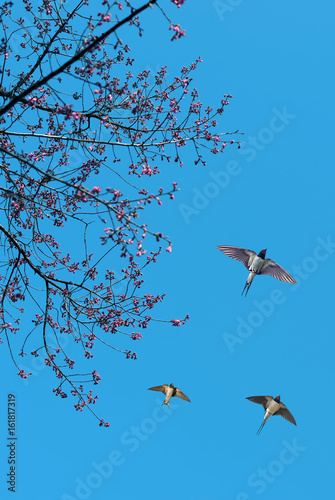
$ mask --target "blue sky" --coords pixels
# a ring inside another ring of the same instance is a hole
[[[175,200],[147,213],[147,222],[173,239],[173,252],[164,254],[146,276],[147,290],[168,295],[155,314],[168,319],[190,314],[190,320],[180,329],[156,323],[135,346],[140,359],[131,361],[111,351],[97,348],[88,370],[95,366],[102,377],[97,410],[112,426],[102,430],[88,412],[76,413],[71,400],[61,401],[50,392],[55,380],[43,366],[33,365],[34,375],[26,383],[18,377],[2,344],[0,427],[3,431],[0,449],[0,498],[9,498],[4,478],[7,473],[6,422],[7,393],[16,393],[18,470],[16,499],[53,500],[93,499],[142,500],[249,500],[259,498],[323,498],[333,489],[334,349],[332,275],[335,259],[333,137],[333,23],[335,8],[330,1],[317,10],[314,2],[295,3],[287,2],[210,1],[188,0],[180,10],[166,2],[169,14],[185,28],[188,36],[172,44],[162,19],[154,11],[143,14],[144,36],[139,40],[133,31],[127,39],[139,66],[154,70],[167,64],[170,77],[201,55],[203,62],[192,76],[204,105],[218,103],[225,92],[234,96],[222,119],[222,131],[242,131],[243,148],[228,147],[223,155],[207,155],[207,166],[194,165],[192,152],[184,151],[184,169],[169,164],[151,184],[166,186],[176,180],[180,189]],[[299,283],[293,286],[267,277],[256,278],[246,299],[240,295],[247,277],[247,269],[216,250],[218,244],[242,246],[257,251],[267,247],[269,256],[294,275]],[[271,418],[259,437],[255,435],[264,415],[263,408],[244,399],[249,395],[279,395],[297,420],[297,428],[281,418]],[[191,404],[176,398],[168,411],[160,406],[164,394],[147,391],[150,386],[173,382],[191,398]]]

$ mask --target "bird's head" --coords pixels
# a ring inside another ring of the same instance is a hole
[[[265,250],[260,251],[258,255],[260,257],[264,259],[266,254],[267,249],[263,249]]]
[[[280,396],[277,396],[277,397],[273,399],[278,403],[280,403]]]
[[[174,384],[172,382],[170,385],[171,388],[174,388]]]

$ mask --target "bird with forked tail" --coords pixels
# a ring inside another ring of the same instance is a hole
[[[295,425],[297,425],[295,420],[293,416],[284,404],[280,400],[280,395],[275,398],[269,396],[254,396],[245,398],[257,404],[261,404],[265,410],[265,415],[262,423],[257,431],[257,435],[259,435],[269,417],[273,415],[279,415]]]
[[[296,284],[296,280],[283,268],[271,259],[265,257],[267,249],[260,251],[258,255],[253,251],[239,247],[222,245],[218,245],[217,248],[228,256],[243,263],[245,267],[249,270],[249,275],[241,295],[242,295],[246,289],[245,297],[246,296],[253,280],[256,275],[269,275],[286,283]]]

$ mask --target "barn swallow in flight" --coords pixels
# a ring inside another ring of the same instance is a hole
[[[241,295],[242,295],[246,289],[245,297],[246,296],[253,280],[256,274],[263,275],[268,275],[285,282],[295,284],[296,280],[284,269],[274,261],[265,257],[267,249],[260,251],[258,255],[253,251],[250,250],[232,246],[219,245],[217,248],[233,259],[241,261],[249,271],[249,275],[246,283]]]
[[[257,432],[257,435],[259,435],[269,417],[273,415],[279,415],[295,425],[297,425],[295,420],[293,416],[284,404],[280,400],[280,395],[275,398],[269,396],[254,396],[245,398],[257,404],[261,404],[265,410],[265,414],[264,419]]]
[[[166,384],[154,387],[147,389],[150,390],[163,392],[166,396],[164,402],[161,404],[163,405],[165,404],[169,406],[170,398],[173,397],[178,397],[185,400],[189,402],[191,402],[190,400],[179,388],[175,387],[173,383],[169,385]]]

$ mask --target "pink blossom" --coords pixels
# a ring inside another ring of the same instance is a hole
[[[186,0],[171,0],[176,6],[177,4],[178,9],[179,8],[184,4]]]

